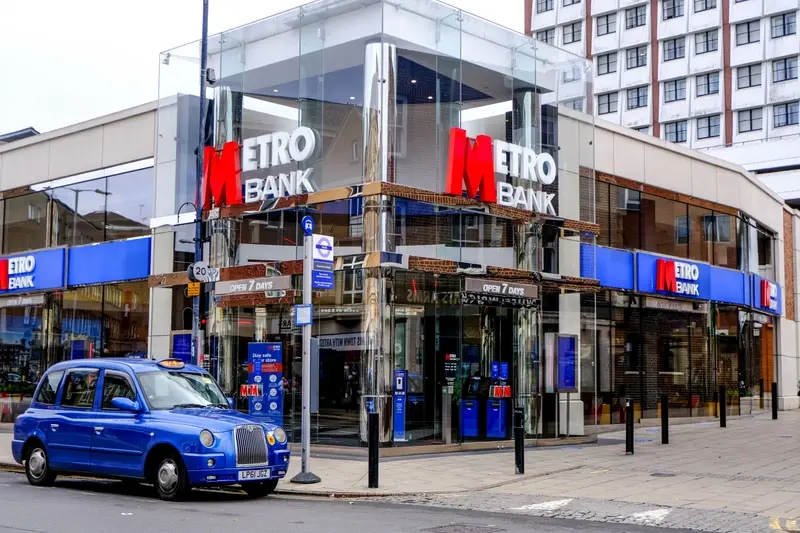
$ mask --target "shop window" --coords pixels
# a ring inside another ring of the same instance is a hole
[[[680,257],[688,257],[688,238],[687,205],[682,203],[657,196],[641,193],[642,236],[642,249],[652,252]]]
[[[480,235],[481,221],[479,215],[455,215],[452,227],[452,240],[456,243],[480,243]]]
[[[689,224],[689,220],[688,216],[680,216],[676,218],[676,232],[675,230],[676,238],[676,244],[682,244],[684,245],[689,243],[690,235]]]
[[[342,305],[363,303],[363,270],[359,268],[355,269],[345,270],[343,274],[344,280],[342,294]]]
[[[689,249],[689,258],[695,260],[707,262],[711,262],[713,250],[712,242],[705,238],[708,234],[707,223],[708,219],[713,217],[710,210],[696,206],[688,205]]]
[[[106,178],[105,191],[105,234],[104,239],[108,241],[150,235],[149,223],[153,209],[153,167],[132,172],[110,176]]]
[[[80,369],[68,371],[61,400],[61,406],[87,409],[91,409],[93,405],[99,373],[99,370],[87,370]]]
[[[704,218],[704,240],[708,242],[713,242],[726,243],[731,242],[731,217],[728,215],[706,215]]]
[[[36,397],[35,401],[42,404],[49,405],[54,405],[56,401],[56,397],[59,385],[64,372],[62,371],[55,371],[48,374],[47,378],[43,383]]]
[[[757,244],[758,266],[758,274],[765,278],[775,280],[774,263],[774,240],[772,235],[761,229],[757,229]]]
[[[49,199],[45,193],[35,193],[4,200],[3,253],[11,253],[38,249],[47,247],[47,230],[46,217]]]

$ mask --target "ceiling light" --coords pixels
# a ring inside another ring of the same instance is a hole
[[[416,84],[417,82],[417,80],[416,79],[412,79],[411,82],[412,84]]]
[[[274,94],[275,93],[277,93],[280,91],[277,89],[273,89]]]
[[[434,97],[432,96],[428,96],[427,99],[429,100],[433,100]]]
[[[355,96],[351,96],[350,99],[351,100],[355,100]]]

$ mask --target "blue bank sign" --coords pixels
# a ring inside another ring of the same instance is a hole
[[[0,294],[5,294],[62,288],[65,284],[65,248],[60,248],[51,249],[8,256],[0,258]]]

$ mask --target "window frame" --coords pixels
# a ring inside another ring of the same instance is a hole
[[[536,7],[536,13],[543,13],[554,10],[554,0],[537,0]]]
[[[704,74],[696,75],[696,93],[697,97],[707,96],[717,94],[720,92],[720,83],[719,72],[711,72]],[[705,92],[701,93],[701,80],[705,80],[704,84],[706,88]],[[716,90],[711,90],[712,86],[716,86]],[[713,82],[715,77],[715,83],[711,83]]]
[[[736,71],[737,79],[737,90],[738,90],[756,87],[760,87],[762,83],[763,70],[760,62],[748,65],[744,65],[737,67]],[[743,69],[747,69],[747,75],[748,85],[743,86],[742,81],[743,77],[740,73]],[[758,77],[753,75],[753,69],[758,69]],[[753,78],[757,78],[757,84],[753,83]]]
[[[796,12],[789,12],[776,15],[770,16],[770,35],[772,39],[776,39],[796,34],[797,32],[797,27]],[[776,28],[780,28],[781,32],[780,34],[776,34]],[[779,25],[776,26],[776,20],[779,20]]]
[[[617,12],[612,12],[597,17],[597,25],[596,33],[598,37],[607,35],[612,34],[617,32],[616,26],[617,26]],[[601,20],[605,20],[604,24],[606,31],[602,33],[600,32],[601,26]]]
[[[629,110],[644,108],[648,106],[649,98],[649,86],[647,85],[627,89],[626,96],[626,109]],[[637,105],[631,107],[632,95],[635,92],[633,99]],[[642,105],[642,98],[644,102]]]
[[[603,115],[617,113],[619,110],[619,91],[613,91],[606,93],[600,94],[597,96],[598,100],[598,115]],[[607,100],[605,103],[607,109],[606,113],[601,111],[602,107],[604,103],[600,100],[605,97]],[[613,96],[613,102],[614,110],[611,109],[612,105],[612,94]]]
[[[626,29],[631,29],[644,26],[647,24],[647,5],[641,5],[625,9],[626,23]]]
[[[711,139],[720,137],[721,123],[721,115],[711,115],[709,116],[697,118],[697,139],[702,140]],[[708,131],[707,135],[701,136],[701,132],[704,128]],[[716,127],[716,134],[713,133]]]
[[[562,26],[563,28],[563,45],[573,44],[582,41],[583,33],[583,21],[579,21],[577,22],[569,23]],[[567,29],[570,28],[570,33],[572,40],[567,41]],[[577,38],[575,37],[577,34]]]
[[[647,44],[643,45],[640,45],[629,48],[626,49],[626,70],[630,70],[638,68],[642,68],[647,66]],[[630,52],[634,52],[635,65],[631,67],[631,61]],[[644,53],[639,55],[639,50],[644,49]],[[639,60],[643,58],[643,63],[639,64]]]
[[[97,399],[97,383],[99,383],[101,369],[96,367],[73,367],[66,370],[65,374],[62,379],[62,383],[60,389],[57,406],[62,409],[76,409],[86,411],[86,410],[90,411],[94,410]],[[93,391],[92,401],[90,406],[64,405],[64,396],[68,382],[68,378],[72,373],[85,372],[96,373],[95,383]]]
[[[685,4],[684,0],[663,0],[662,5],[662,20],[669,20],[682,17],[685,13]]]
[[[101,390],[100,403],[100,411],[106,411],[119,412],[120,410],[114,407],[104,407],[104,403],[106,380],[109,376],[123,378],[127,383],[133,393],[134,401],[138,402],[138,392],[129,375],[123,371],[111,369],[103,369],[103,390]]]
[[[573,5],[580,4],[581,0],[562,0],[562,7],[567,7]]]
[[[618,72],[618,53],[615,51],[607,53],[598,55],[597,75],[600,76]],[[601,64],[602,66],[601,59],[606,59],[605,65],[606,69],[605,72],[602,71]],[[611,63],[610,59],[613,55],[613,70],[610,69]]]
[[[717,29],[709,29],[695,34],[695,55],[701,55],[714,52],[719,50],[719,35]],[[703,50],[700,52],[701,44],[703,42]],[[713,49],[709,46],[713,41]],[[703,40],[699,39],[704,36]],[[713,34],[713,40],[711,37]]]
[[[717,8],[717,0],[694,0],[694,13],[698,13]],[[701,9],[697,9],[700,5],[704,6]]]
[[[664,61],[665,62],[681,59],[686,57],[686,41],[684,36],[666,39],[663,43]]]
[[[550,45],[554,45],[555,41],[555,32],[556,28],[553,27],[542,30],[537,31],[536,35],[536,39],[540,41]],[[550,38],[542,39],[538,36],[543,33],[544,33],[546,37]]]
[[[665,103],[670,103],[679,101],[686,100],[687,78],[678,78],[680,79],[671,80],[664,82],[664,93]],[[670,92],[669,87],[667,87],[671,84],[673,84],[675,88],[674,92],[675,98],[671,99],[667,99]],[[679,97],[682,89],[682,97]],[[682,87],[679,86],[682,84]]]
[[[763,108],[760,107],[743,110],[739,110],[737,113],[737,133],[748,133],[763,130]],[[745,122],[749,124],[748,129],[742,129],[743,118],[743,114],[747,114],[746,117]],[[761,115],[756,119],[753,114],[758,111]],[[760,126],[758,128],[754,127],[754,124],[757,119]]]
[[[761,20],[759,19],[735,24],[735,38],[736,46],[746,46],[744,45],[760,42],[760,29]],[[743,42],[739,38],[744,35],[747,35],[747,40]],[[742,32],[738,31],[740,27],[746,27],[746,31]],[[753,32],[757,35],[753,41],[752,36]],[[752,29],[754,26],[755,30]]]
[[[780,83],[798,79],[798,56],[790,57],[778,59],[772,61],[773,76],[772,83]],[[782,71],[783,73],[783,79],[778,79],[778,73]],[[780,70],[775,67],[780,63],[784,64]],[[794,63],[792,67],[790,61]],[[793,71],[794,75],[790,76]]]
[[[676,143],[682,143],[687,142],[688,136],[688,120],[681,120],[679,121],[665,123],[665,137],[664,139],[669,142]],[[670,126],[675,126],[675,141],[668,138]],[[682,133],[683,137],[681,141],[680,137],[680,133]],[[683,128],[678,127],[683,125]]]
[[[773,107],[773,128],[779,128],[800,125],[800,101],[795,101],[793,102],[788,102],[780,104],[775,104]],[[786,117],[784,123],[778,125],[778,111],[781,107],[787,111],[781,114]],[[790,123],[791,118],[794,117],[795,121]]]
[[[34,397],[33,403],[46,406],[54,406],[58,404],[60,391],[64,376],[66,375],[67,369],[48,371],[43,377]],[[39,399],[46,384],[50,384],[48,378],[56,374],[60,374],[58,381],[55,386],[53,402],[51,403],[45,402]]]

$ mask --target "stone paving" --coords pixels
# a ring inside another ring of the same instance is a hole
[[[624,433],[604,434],[597,445],[532,448],[526,450],[526,474],[515,475],[512,450],[403,457],[380,460],[380,489],[367,489],[367,464],[363,457],[312,456],[310,469],[322,478],[322,484],[297,485],[284,481],[278,487],[283,493],[347,497],[379,497],[386,501],[602,521],[741,533],[760,531],[800,531],[800,411],[780,413],[780,420],[772,421],[768,413],[740,419],[728,419],[728,428],[720,428],[717,422],[672,426],[669,445],[661,445],[660,428],[636,428],[635,455],[624,454]],[[9,434],[0,433],[0,464],[10,461]],[[299,457],[293,457],[288,479],[300,469]]]

